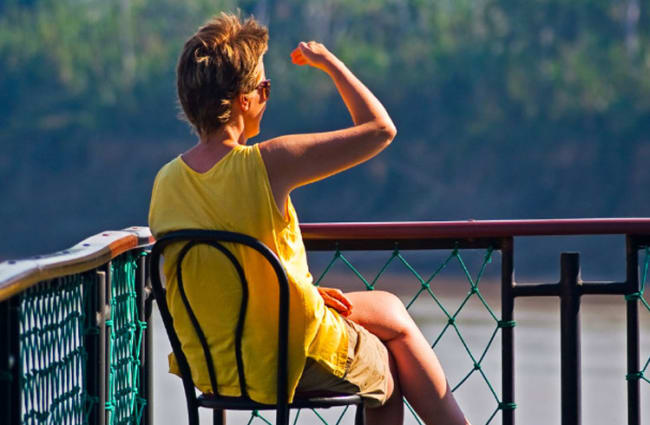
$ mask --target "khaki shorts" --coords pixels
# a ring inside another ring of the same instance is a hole
[[[358,394],[363,398],[364,406],[371,408],[383,405],[387,399],[388,381],[387,377],[390,373],[387,349],[377,337],[358,324],[344,318],[348,335],[348,356],[345,375],[341,378],[335,376],[313,360],[308,357],[306,365],[298,385],[296,392],[301,393],[324,391],[348,394]]]

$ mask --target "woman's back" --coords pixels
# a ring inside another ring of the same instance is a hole
[[[236,146],[205,172],[201,174],[188,166],[180,156],[165,165],[155,180],[150,209],[149,222],[154,236],[181,229],[192,228],[226,230],[247,234],[263,242],[277,254],[284,266],[290,281],[289,381],[292,395],[308,355],[341,375],[346,362],[347,342],[340,317],[325,308],[322,299],[312,284],[295,211],[289,198],[282,214],[273,198],[264,164],[257,146]],[[239,312],[241,287],[233,268],[215,248],[200,246],[191,249],[183,263],[183,278],[189,301],[207,337],[216,368],[220,395],[240,396],[234,349],[234,329]],[[244,266],[249,285],[249,301],[243,338],[243,354],[249,394],[256,401],[271,403],[275,401],[276,374],[268,372],[277,366],[277,325],[278,289],[274,272],[258,253],[239,247],[230,247]],[[177,290],[176,271],[174,265],[180,246],[172,246],[166,250],[164,270],[167,281],[167,296],[176,329],[192,369],[195,385],[204,392],[211,392],[207,369],[203,354]]]

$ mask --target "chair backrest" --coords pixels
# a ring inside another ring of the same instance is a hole
[[[279,305],[277,397],[278,415],[282,413],[288,415],[288,399],[287,376],[289,289],[287,276],[277,256],[261,242],[247,235],[232,232],[195,229],[188,229],[168,233],[157,240],[152,249],[150,260],[150,273],[153,292],[160,311],[163,322],[179,367],[189,408],[194,411],[198,405],[195,389],[187,359],[182,350],[180,341],[173,327],[173,320],[166,302],[165,290],[162,286],[159,263],[165,247],[173,243],[184,243],[176,259],[165,258],[165,261],[175,261],[178,287],[182,300],[202,348],[207,366],[213,393],[218,396],[216,373],[205,335],[190,305],[186,295],[182,275],[182,262],[189,250],[198,245],[208,245],[220,251],[232,264],[236,271],[242,286],[242,298],[238,321],[235,330],[235,350],[241,393],[244,398],[249,399],[246,387],[241,349],[241,343],[248,298],[248,283],[245,277],[243,267],[230,250],[223,245],[224,242],[244,245],[253,249],[260,253],[272,267],[277,277],[279,292]]]

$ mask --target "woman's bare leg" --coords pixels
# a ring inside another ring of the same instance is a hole
[[[397,367],[394,359],[389,351],[389,363],[391,375],[389,379],[387,392],[389,396],[386,402],[380,407],[370,409],[366,409],[366,424],[371,425],[389,425],[402,424],[404,417],[404,406],[403,402],[397,374]]]
[[[382,291],[349,292],[344,295],[351,301],[353,306],[351,314],[348,318],[363,326],[378,337],[387,347],[394,361],[397,377],[394,394],[401,392],[424,422],[429,425],[443,425],[470,424],[465,418],[454,398],[437,357],[400,300],[393,294]],[[386,422],[381,415],[383,407],[376,412],[368,409],[368,425],[399,422]],[[389,407],[394,409],[395,397],[391,397]]]

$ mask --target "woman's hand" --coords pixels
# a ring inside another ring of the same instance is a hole
[[[349,316],[351,313],[352,307],[351,303],[339,289],[333,288],[317,287],[319,293],[323,299],[325,303],[325,305],[334,309],[340,314],[345,317]]]
[[[291,53],[291,58],[293,63],[301,66],[308,65],[322,70],[326,72],[329,70],[329,66],[337,59],[323,44],[313,41],[306,43],[301,41],[296,48]]]

